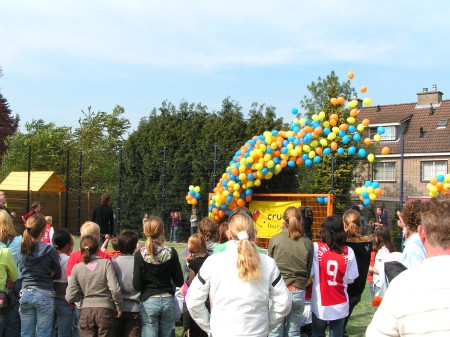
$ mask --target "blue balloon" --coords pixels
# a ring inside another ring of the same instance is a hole
[[[283,140],[282,144],[283,146],[287,146],[289,142],[286,138],[285,140]]]
[[[295,138],[294,143],[295,145],[299,145],[300,144],[300,140],[297,138]]]
[[[231,210],[227,209],[225,212],[226,215],[230,215],[231,214]]]
[[[298,113],[298,108],[294,107],[294,109],[293,107],[291,111],[293,115],[297,115]]]
[[[278,135],[278,131],[277,130],[273,130],[271,131],[272,135],[273,136],[277,136]]]
[[[364,199],[363,201],[363,205],[366,206],[370,206],[370,201],[371,203],[370,199]]]
[[[321,204],[325,201],[324,200],[323,197],[317,197],[317,202]]]
[[[195,199],[199,200],[200,198],[200,193],[195,193],[195,197],[194,195]]]
[[[365,199],[368,199],[369,197],[369,193],[367,191],[363,191],[365,192],[362,192],[361,196]]]
[[[246,195],[244,191],[243,190],[240,194],[240,198],[243,199],[245,199]]]
[[[344,137],[346,135],[346,131],[343,130],[339,130],[338,134],[340,138],[341,136],[341,138]]]
[[[313,158],[313,162],[316,164],[317,164],[321,162],[321,157],[320,156],[316,156]]]
[[[373,181],[375,182],[372,182],[371,186],[375,189],[375,188],[379,188],[379,182],[377,181]]]
[[[289,150],[288,149],[287,147],[282,147],[281,152],[281,153],[286,154],[287,154]]]
[[[288,166],[292,168],[293,167],[295,167],[296,163],[294,161],[290,160],[288,162]]]
[[[350,155],[354,155],[356,152],[356,148],[353,146],[352,146],[348,148],[348,154]]]
[[[365,157],[366,155],[366,150],[361,148],[361,149],[358,150],[358,155],[361,157]]]
[[[190,191],[189,189],[189,194],[195,197],[196,192],[194,191],[196,190],[191,189]]]
[[[337,152],[339,155],[343,155],[345,153],[345,149],[341,147],[340,146],[337,150]]]
[[[264,175],[268,173],[268,168],[266,167],[265,166],[262,170],[262,174],[264,174]]]
[[[378,135],[379,134],[381,135],[385,133],[385,131],[384,127],[380,126],[377,128]]]
[[[445,178],[443,174],[442,176],[441,174],[437,176],[437,181],[440,182],[444,182]]]
[[[247,176],[247,178],[249,181],[253,181],[254,180],[254,176],[253,173],[249,173]]]
[[[228,182],[225,178],[222,182],[222,186],[226,187]]]
[[[331,152],[331,148],[327,147],[323,149],[323,155],[329,155]]]
[[[271,154],[273,153],[273,149],[271,147],[267,147],[266,149],[266,153]]]
[[[275,164],[279,164],[281,162],[280,158],[276,157],[272,158],[272,159]]]
[[[370,180],[366,180],[368,181],[365,181],[364,187],[366,187],[367,188],[372,186],[372,182]]]
[[[219,209],[223,210],[227,209],[228,206],[226,204],[222,204],[219,208]]]
[[[328,197],[324,197],[324,203],[327,204],[328,204]]]
[[[309,159],[308,158],[305,162],[305,165],[309,167],[310,166],[311,166],[313,162]]]
[[[246,196],[248,196],[252,195],[252,191],[253,192],[251,188],[248,188],[245,192]]]
[[[350,125],[348,128],[348,132],[350,133],[354,133],[356,129],[354,126],[355,125]]]
[[[346,135],[342,137],[342,143],[345,144],[349,143],[351,139],[350,138],[348,135]]]
[[[360,141],[361,137],[360,134],[354,134],[353,136],[353,140],[356,142]]]
[[[296,135],[300,130],[301,129],[297,126],[295,126],[292,130]]]
[[[323,131],[324,134],[327,135],[331,132],[330,128],[324,128]]]
[[[232,202],[233,197],[230,195],[229,194],[226,198],[226,203],[229,204]]]

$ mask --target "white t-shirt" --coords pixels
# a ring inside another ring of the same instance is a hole
[[[57,280],[54,280],[54,282],[61,283],[68,283],[68,278],[66,274],[67,265],[69,258],[69,256],[68,255],[64,253],[60,253],[59,256],[60,263],[61,269],[61,278]]]
[[[387,246],[382,246],[377,252],[375,257],[374,268],[378,270],[378,274],[376,273],[373,274],[373,278],[374,286],[381,288],[384,279],[385,278],[380,276],[384,276],[384,265],[385,259],[390,253],[390,251],[385,247]]]
[[[347,291],[347,285],[352,283],[358,276],[358,270],[354,252],[350,247],[344,245],[344,253],[340,254],[330,250],[326,243],[322,242],[314,242],[314,254],[312,275],[314,276],[312,299],[312,310],[317,317],[322,320],[335,320],[343,318],[347,316],[349,311],[349,303]]]

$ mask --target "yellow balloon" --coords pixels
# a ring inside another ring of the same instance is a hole
[[[273,160],[269,160],[267,163],[267,166],[269,169],[273,167],[275,164]]]
[[[240,173],[245,172],[246,168],[246,166],[245,165],[241,165],[239,168],[239,172],[242,172]]]
[[[240,189],[240,185],[236,183],[236,185],[235,183],[233,187],[234,191],[238,191]]]
[[[330,125],[329,121],[324,121],[323,124],[324,129],[325,128],[329,128],[330,126]]]
[[[363,99],[363,104],[367,106],[368,106],[372,105],[372,101],[371,99],[366,97],[366,98]]]
[[[260,179],[256,179],[254,182],[255,186],[260,186],[261,184],[261,180]]]
[[[237,191],[234,191],[233,193],[233,197],[238,198],[240,195],[241,194]]]
[[[306,152],[304,153],[309,152],[311,151],[311,150],[310,146],[305,144],[304,146],[303,144],[303,152]]]
[[[190,190],[194,189],[194,185],[190,185],[189,187],[189,191]]]
[[[316,114],[314,114],[310,117],[315,121],[319,120],[319,116]]]
[[[199,186],[195,186],[194,191],[197,193],[199,193],[201,189],[200,188]]]
[[[371,186],[370,186],[366,188],[366,190],[369,194],[374,192],[374,188]]]
[[[261,170],[257,170],[259,171],[256,171],[256,175],[260,180],[263,176],[262,171]]]
[[[275,167],[275,172],[278,173],[282,170],[282,168],[280,164],[277,164]]]
[[[272,172],[268,172],[267,174],[266,172],[265,178],[267,179],[271,179],[273,175],[273,173]]]
[[[299,123],[301,125],[305,125],[306,121],[305,118],[300,118]]]
[[[355,191],[357,195],[361,195],[362,193],[362,189],[359,187],[355,189]]]
[[[354,124],[356,120],[355,119],[354,117],[348,117],[347,120],[348,124]]]
[[[270,160],[271,160],[272,157],[271,154],[265,154],[264,157],[264,161],[266,162]]]
[[[313,147],[313,148],[317,147],[319,143],[318,142],[317,140],[313,140],[312,142],[311,140],[311,147]]]
[[[336,138],[336,134],[334,132],[330,132],[327,137],[328,140],[334,140]]]
[[[298,155],[298,151],[296,149],[292,149],[290,152],[291,156],[297,157],[296,156]]]
[[[371,163],[375,160],[375,156],[372,154],[368,154],[367,156],[367,160]]]
[[[360,133],[361,132],[365,129],[365,126],[362,124],[358,124],[357,129]]]
[[[321,119],[321,120],[325,118],[326,115],[324,111],[321,111],[319,114],[319,119]]]
[[[337,134],[338,134],[340,130],[339,127],[335,126],[332,128],[332,130],[333,132]]]
[[[320,144],[324,147],[326,147],[328,144],[327,140],[325,138],[321,138],[319,142],[320,142]]]
[[[309,158],[312,159],[316,156],[316,155],[315,151],[310,151],[308,155]]]
[[[294,144],[290,143],[287,145],[288,150],[289,149],[290,150],[294,148]]]
[[[266,145],[262,144],[260,144],[259,148],[261,151],[261,153],[266,151],[266,147],[267,149]]]
[[[373,193],[370,193],[369,195],[369,199],[372,200],[376,200],[377,199],[377,195]]]
[[[245,173],[240,173],[239,178],[239,180],[243,181],[244,180],[248,177],[247,176]]]
[[[253,163],[254,159],[254,158],[250,156],[246,158],[246,162],[251,163]]]
[[[250,188],[254,186],[254,181],[249,181],[246,183],[248,188]]]
[[[356,100],[352,100],[348,102],[348,107],[350,108],[354,108],[358,105],[358,101]]]

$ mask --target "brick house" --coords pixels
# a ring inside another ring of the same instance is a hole
[[[439,174],[449,174],[450,152],[450,100],[442,100],[443,93],[438,90],[435,84],[430,92],[426,87],[422,92],[417,93],[417,102],[388,105],[380,105],[360,109],[359,118],[370,118],[369,134],[375,134],[378,126],[383,126],[386,131],[376,151],[376,161],[371,165],[365,165],[362,174],[367,179],[379,181],[383,192],[377,202],[396,202],[405,201],[411,198],[428,198],[428,192],[426,186],[431,178],[435,177]],[[391,150],[390,154],[381,156],[380,151],[383,146],[388,146]]]

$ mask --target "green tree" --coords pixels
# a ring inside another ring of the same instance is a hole
[[[317,82],[312,82],[307,88],[311,95],[305,95],[300,105],[308,117],[321,111],[325,112],[326,119],[329,119],[330,115],[334,113],[339,115],[338,125],[344,122],[350,112],[341,105],[333,106],[330,102],[330,98],[342,96],[348,101],[355,90],[350,86],[350,81],[340,82],[338,77],[333,70],[331,73],[324,78],[318,77]],[[350,200],[350,190],[352,185],[353,175],[353,169],[357,159],[346,154],[342,155],[336,154],[334,166],[334,204],[336,213],[341,213],[349,206]],[[313,165],[311,168],[303,167],[299,170],[299,184],[301,192],[318,193],[330,193],[331,189],[331,167],[332,155],[324,156],[321,163]]]

